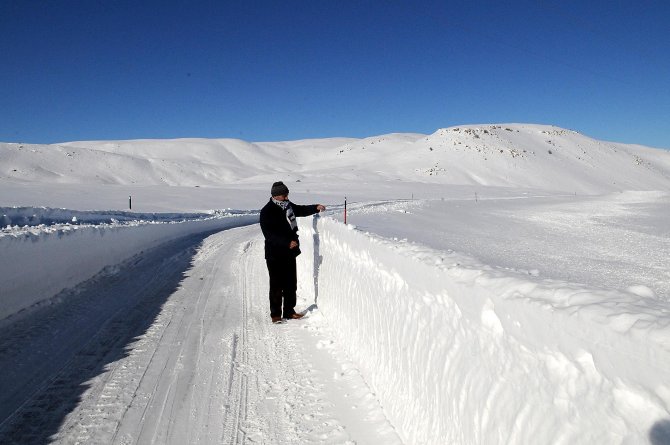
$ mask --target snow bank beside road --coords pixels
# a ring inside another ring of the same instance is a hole
[[[123,223],[88,225],[63,225],[4,229],[0,234],[0,320],[52,297],[59,292],[91,277],[107,266],[117,264],[131,257],[140,251],[154,247],[168,240],[189,235],[255,223],[258,219],[257,215],[250,214],[242,216],[221,216],[176,222],[139,221]]]
[[[81,224],[103,224],[107,223],[145,221],[166,222],[175,222],[207,218],[213,216],[202,213],[142,213],[123,211],[76,211],[68,209],[63,209],[43,207],[0,207],[0,227],[8,231],[7,227],[18,227],[76,223]]]
[[[300,291],[304,295],[314,291],[317,303],[344,347],[377,394],[388,416],[406,443],[646,443],[656,426],[670,418],[670,382],[666,374],[670,364],[670,333],[667,308],[658,300],[650,300],[643,292],[627,293],[594,289],[536,278],[532,271],[502,271],[477,264],[474,260],[363,234],[328,218],[301,221]]]

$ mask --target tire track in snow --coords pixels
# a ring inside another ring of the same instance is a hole
[[[248,346],[247,333],[247,297],[246,288],[241,289],[242,295],[243,311],[242,326],[240,330],[240,334],[236,337],[236,347],[232,358],[234,364],[232,368],[233,385],[231,385],[231,390],[234,388],[236,402],[233,409],[231,431],[230,445],[243,444],[247,435],[243,426],[247,419],[248,387],[248,379],[246,374],[246,370],[248,366],[247,359],[247,350]]]
[[[204,439],[207,443],[217,443],[206,438],[217,426],[209,424],[209,420],[218,416],[222,418],[225,411],[216,407],[222,405],[223,394],[216,391],[216,387],[222,387],[218,376],[222,374],[215,358],[223,357],[221,364],[225,366],[227,353],[225,338],[233,338],[230,334],[219,336],[208,335],[213,331],[220,332],[211,327],[223,317],[223,321],[234,321],[234,317],[227,318],[229,300],[221,298],[221,294],[213,290],[216,283],[212,278],[217,278],[224,256],[209,258],[211,251],[221,249],[223,245],[222,234],[218,234],[206,241],[204,255],[195,258],[197,263],[192,275],[185,282],[172,301],[173,313],[165,316],[170,318],[169,334],[158,339],[159,343],[156,347],[159,351],[148,365],[149,373],[140,392],[144,395],[135,402],[134,411],[141,411],[141,416],[131,412],[124,421],[123,432],[118,435],[122,443],[196,443]],[[201,398],[208,399],[205,410]]]

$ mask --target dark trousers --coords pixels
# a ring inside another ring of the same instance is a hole
[[[288,258],[279,260],[266,260],[269,274],[270,284],[269,296],[271,316],[276,317],[282,316],[282,298],[283,300],[283,317],[287,318],[295,313],[297,281],[296,262],[296,258]]]

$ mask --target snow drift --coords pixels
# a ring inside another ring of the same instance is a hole
[[[669,417],[670,393],[666,373],[670,366],[670,330],[664,305],[639,295],[581,287],[562,282],[536,279],[531,275],[504,274],[466,258],[405,243],[389,242],[324,217],[301,222],[303,256],[299,262],[300,293],[314,299],[344,347],[378,396],[388,416],[406,443],[549,443],[580,444],[603,443],[644,443],[655,422]]]

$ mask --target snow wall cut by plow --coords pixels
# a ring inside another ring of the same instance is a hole
[[[377,395],[387,415],[406,443],[444,444],[527,443],[582,444],[654,443],[654,438],[669,432],[670,387],[667,372],[670,367],[670,333],[666,315],[654,313],[653,304],[625,292],[598,290],[482,266],[462,265],[456,254],[443,253],[408,243],[388,240],[353,229],[328,217],[299,218],[302,255],[298,258],[299,292],[309,300],[314,298],[339,342]]]

